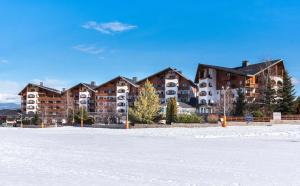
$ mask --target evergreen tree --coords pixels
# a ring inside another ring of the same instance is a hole
[[[134,104],[133,108],[129,108],[129,114],[130,120],[133,120],[134,122],[141,123],[153,123],[154,119],[157,117],[160,110],[161,109],[160,104],[159,96],[157,95],[156,91],[151,82],[147,80],[142,88],[140,89],[139,94]]]
[[[176,98],[169,98],[167,101],[166,116],[167,123],[170,124],[173,122],[175,122],[177,117],[177,102]]]
[[[245,109],[246,104],[245,95],[242,89],[238,89],[237,93],[238,95],[238,96],[235,103],[235,110],[234,114],[237,116],[243,116],[243,113]]]
[[[38,114],[39,113],[35,113],[33,118],[31,120],[32,124],[37,125],[41,123],[41,121]]]
[[[273,112],[275,108],[276,102],[276,93],[275,89],[274,89],[270,78],[268,78],[267,81],[266,89],[264,91],[263,101],[264,107],[264,111],[267,115],[271,115]]]
[[[83,119],[83,123],[86,124],[93,124],[94,120],[93,122],[93,118],[90,117],[88,112],[87,111],[87,110],[82,107],[78,110],[81,110],[77,112],[74,117],[76,123],[81,123],[81,116]]]
[[[293,113],[296,114],[300,114],[300,97],[299,95],[295,101],[294,100],[293,109]]]
[[[278,95],[279,97],[278,102],[278,106],[277,111],[281,112],[283,114],[292,114],[293,112],[293,102],[295,98],[295,91],[294,86],[292,82],[291,78],[288,73],[289,72],[285,72],[283,78],[283,85],[278,90]]]

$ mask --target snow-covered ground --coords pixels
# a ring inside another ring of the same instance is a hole
[[[188,129],[182,128],[147,129],[114,130],[108,129],[76,128],[69,127],[59,128],[37,129],[0,128],[0,185],[7,186],[46,185],[70,185],[74,186],[91,185],[115,185],[119,186],[132,185],[197,185],[201,186],[212,185],[216,186],[259,185],[265,185],[300,186],[300,125],[277,125],[275,126],[264,126],[216,128],[217,127]]]

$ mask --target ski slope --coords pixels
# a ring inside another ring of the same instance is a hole
[[[69,127],[40,129],[0,128],[0,185],[6,186],[53,185],[59,186],[64,185],[80,186],[85,185],[114,185],[118,186],[137,185],[178,185],[191,186],[195,185],[204,186],[243,186],[264,185],[300,186],[300,125],[277,125],[275,126],[260,126],[219,128],[215,127],[207,128],[174,128],[115,130],[110,129],[76,128]]]

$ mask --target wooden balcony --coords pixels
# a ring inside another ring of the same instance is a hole
[[[63,101],[66,99],[63,97],[39,97],[38,100],[41,101]]]

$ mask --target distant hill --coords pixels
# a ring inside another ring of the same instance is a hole
[[[0,109],[19,109],[20,107],[20,105],[15,103],[0,103]]]

